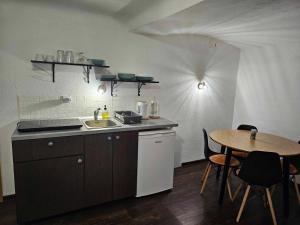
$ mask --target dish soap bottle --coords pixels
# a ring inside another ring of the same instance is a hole
[[[102,112],[102,119],[109,119],[110,115],[109,117],[109,113],[105,104]]]

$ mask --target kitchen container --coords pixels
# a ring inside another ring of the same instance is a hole
[[[102,75],[101,78],[102,81],[108,81],[115,80],[116,79],[116,75]]]
[[[77,57],[76,62],[79,63],[83,64],[87,63],[87,59],[84,55],[84,52],[79,52],[75,54],[77,55],[76,59]]]
[[[96,65],[97,66],[101,66],[105,65],[105,60],[99,59],[89,59],[88,61],[92,64]]]
[[[69,51],[71,50],[67,51],[66,50],[65,57],[65,62],[68,63],[74,63],[74,56],[73,51]]]
[[[116,118],[121,122],[124,124],[132,124],[141,123],[142,116],[139,115],[131,111],[116,111],[115,114],[115,118]]]
[[[57,50],[57,60],[56,58],[57,62],[61,62],[60,63],[64,62],[64,51],[62,50]]]
[[[160,118],[159,113],[159,105],[158,101],[154,98],[155,99],[151,100],[150,105],[150,113],[149,117],[153,119],[157,119]]]
[[[118,73],[118,78],[123,81],[131,81],[135,80],[135,74],[127,73]]]
[[[39,54],[39,53],[35,55],[35,60],[38,61],[44,61],[45,59],[45,55],[43,54]]]
[[[154,78],[149,76],[136,76],[136,80],[139,81],[143,81],[147,82],[148,81],[149,82],[154,80]]]
[[[46,59],[45,61],[48,62],[55,62],[55,57],[52,55],[48,55],[47,54]]]
[[[136,110],[139,115],[142,116],[143,119],[147,119],[148,107],[148,103],[145,101],[138,101],[136,105]]]

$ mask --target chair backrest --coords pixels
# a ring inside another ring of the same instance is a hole
[[[269,187],[281,181],[282,177],[282,171],[280,157],[277,153],[268,152],[254,151],[250,152],[248,156],[242,165],[242,166],[238,175],[244,181],[251,185],[258,185],[266,187]]]
[[[202,132],[203,130],[204,144],[204,154],[206,159],[208,159],[211,155],[216,154],[209,148],[208,141],[208,136],[206,131],[203,127]]]
[[[237,130],[246,130],[250,131],[250,130],[254,129],[258,131],[257,127],[256,127],[252,125],[244,124],[242,124],[238,126]]]

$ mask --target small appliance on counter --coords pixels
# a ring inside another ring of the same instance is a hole
[[[138,101],[136,105],[136,110],[139,115],[142,116],[143,119],[147,119],[148,118],[147,115],[147,111],[148,103],[145,101]]]
[[[141,123],[142,116],[131,111],[116,111],[115,114],[115,118],[116,118],[121,122],[124,124],[132,124]]]

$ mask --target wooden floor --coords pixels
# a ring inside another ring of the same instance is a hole
[[[227,195],[223,205],[219,206],[217,202],[219,184],[213,172],[209,179],[203,195],[199,195],[199,183],[200,177],[204,169],[205,162],[186,165],[181,168],[176,169],[175,174],[174,187],[173,191],[154,195],[147,197],[136,199],[134,198],[106,204],[40,221],[33,223],[35,225],[137,225],[222,225],[234,225],[239,206],[241,202],[242,192],[234,204],[230,202]],[[242,225],[265,225],[272,224],[271,216],[267,208],[264,208],[264,206],[259,188],[250,194],[250,199],[247,204],[246,209],[239,224]],[[282,204],[281,187],[279,186],[275,192],[273,197],[273,201],[279,225],[300,225],[300,208],[296,201],[294,190],[291,185],[291,213],[289,219],[284,219],[282,215]],[[6,200],[4,204],[0,204],[0,225],[11,225],[16,224],[15,209],[15,199]]]

